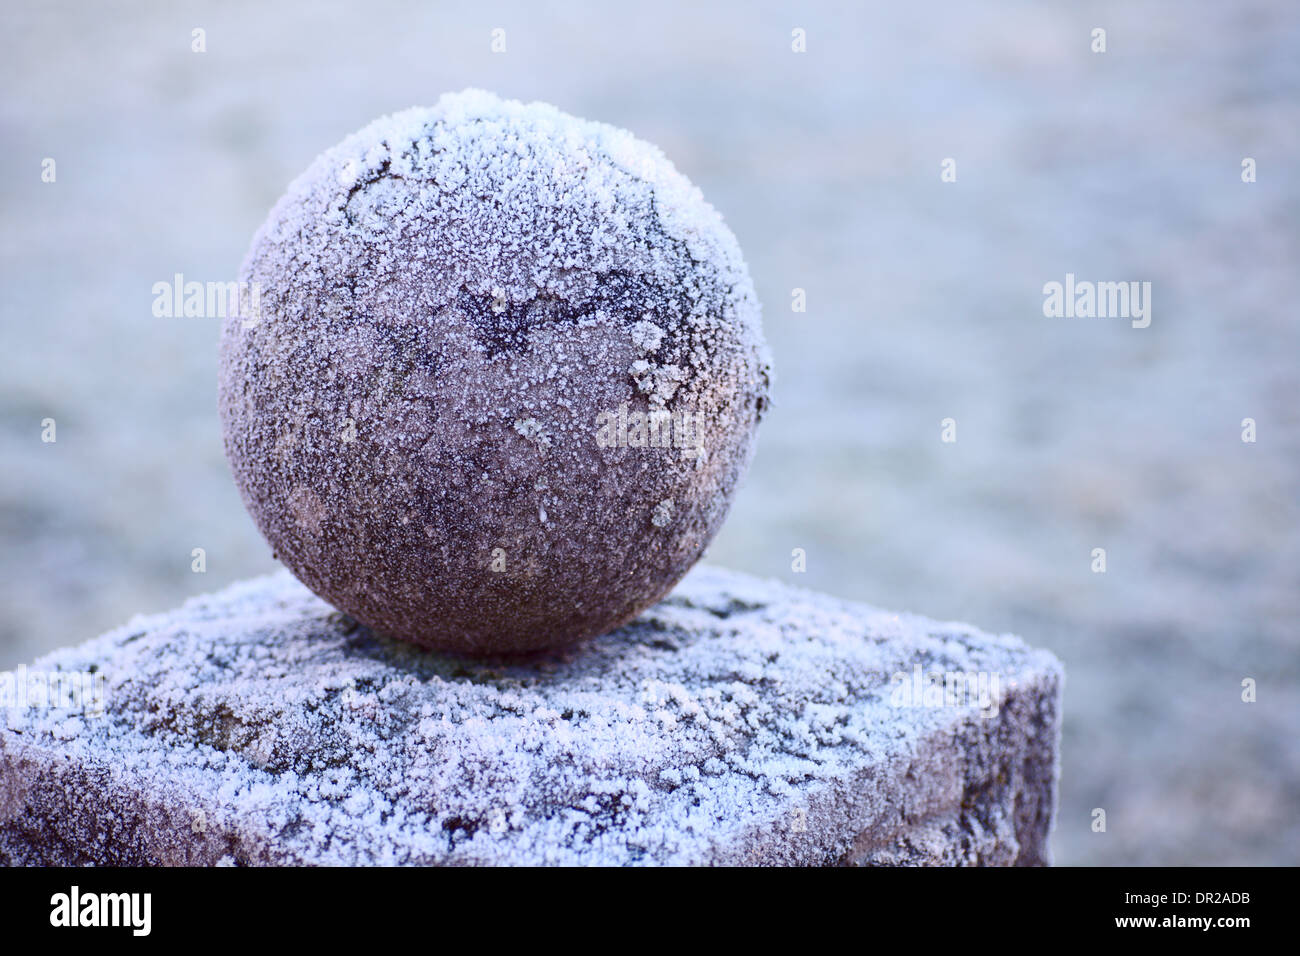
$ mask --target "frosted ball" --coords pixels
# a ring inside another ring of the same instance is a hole
[[[437,649],[483,656],[553,648],[610,631],[665,595],[697,559],[718,529],[753,451],[755,430],[768,402],[768,364],[755,294],[736,239],[700,193],[656,148],[617,128],[572,117],[546,104],[505,101],[481,91],[468,91],[377,120],[316,159],[280,199],[255,237],[241,272],[242,308],[223,325],[218,396],[226,453],[247,508],[280,560],[313,591],[374,630]]]

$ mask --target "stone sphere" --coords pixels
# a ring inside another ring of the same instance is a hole
[[[722,522],[753,452],[755,428],[768,402],[768,363],[756,297],[737,242],[716,211],[658,149],[615,127],[574,118],[546,104],[506,101],[478,90],[379,119],[320,156],[290,185],[254,238],[242,269],[240,309],[225,321],[221,339],[219,401],[226,454],[246,506],[279,559],[310,589],[373,630],[445,651],[484,656],[554,648],[613,630],[665,595],[700,556]]]

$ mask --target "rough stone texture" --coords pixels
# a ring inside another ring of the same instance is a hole
[[[1062,672],[1057,659],[1014,638],[863,606],[710,567],[698,567],[669,597],[615,633],[556,655],[484,662],[433,653],[372,634],[315,597],[287,573],[251,580],[42,658],[29,672],[97,671],[105,676],[107,705],[101,718],[62,709],[8,708],[0,738],[0,861],[21,864],[1047,864],[1055,804]],[[907,707],[897,694],[919,669],[997,678],[988,699]]]
[[[225,318],[221,348],[219,402],[228,459],[248,510],[284,564],[315,592],[376,630],[443,650],[485,654],[542,650],[611,631],[665,595],[697,559],[718,530],[753,452],[755,430],[768,402],[768,360],[755,293],[737,242],[716,211],[658,149],[613,126],[580,120],[545,104],[505,101],[483,91],[468,91],[377,120],[321,155],[282,197],[253,241],[240,278],[261,291],[258,304]]]

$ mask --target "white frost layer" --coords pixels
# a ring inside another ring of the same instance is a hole
[[[918,858],[935,862],[1042,861],[1054,798],[1060,664],[1016,638],[879,610],[701,565],[664,601],[621,630],[557,657],[485,663],[434,654],[376,637],[331,609],[286,573],[248,581],[45,657],[32,669],[100,672],[107,680],[108,713],[99,720],[64,711],[9,710],[0,748],[0,859],[37,859],[42,838],[36,819],[61,799],[57,783],[31,784],[32,768],[91,768],[108,774],[90,820],[59,820],[61,845],[96,842],[94,833],[174,824],[185,832],[174,838],[148,837],[159,857],[213,862],[611,864],[634,863],[894,861],[917,838],[928,841]],[[891,676],[923,669],[999,676],[998,716],[982,718],[978,705],[903,708],[891,702]],[[149,813],[116,809],[109,792],[144,792],[170,823],[140,823]]]

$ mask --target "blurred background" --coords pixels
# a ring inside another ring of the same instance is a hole
[[[216,319],[154,317],[154,282],[233,280],[252,234],[289,181],[321,151],[377,116],[472,85],[625,127],[660,146],[725,216],[748,256],[776,363],[776,401],[750,474],[708,560],[884,606],[1019,634],[1058,653],[1068,670],[1056,861],[1067,864],[1300,864],[1300,88],[1300,5],[1291,2],[786,4],[662,2],[646,5],[192,2],[164,5],[6,0],[0,37],[2,327],[0,669],[275,566],[227,475],[215,409]],[[1151,323],[1043,317],[1043,284],[1078,279],[1152,282]],[[806,549],[807,573],[791,572],[791,549]],[[1242,679],[1257,680],[1257,703],[1242,703]],[[956,419],[957,442],[940,441],[942,419]],[[206,549],[206,573],[190,570],[194,547]],[[1093,573],[1093,548],[1106,549],[1107,573]],[[1257,442],[1242,442],[1242,419],[1257,421]],[[1242,182],[1243,158],[1256,160],[1257,183]],[[41,441],[44,418],[56,419],[57,442]],[[1090,829],[1096,807],[1107,810],[1106,833]],[[42,182],[43,159],[55,159],[56,181]],[[1092,52],[1096,27],[1106,30],[1106,53]],[[792,51],[794,29],[806,31],[806,53]],[[946,158],[955,159],[956,182],[940,180]]]

